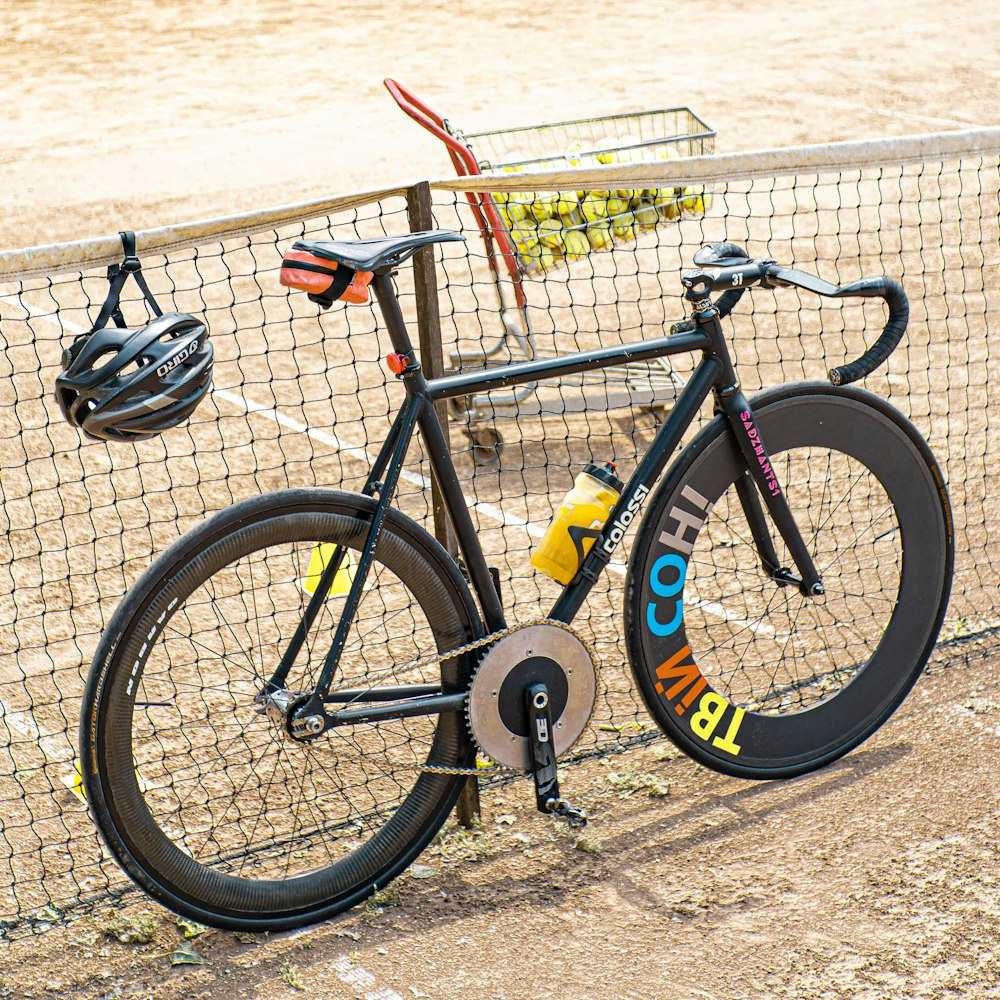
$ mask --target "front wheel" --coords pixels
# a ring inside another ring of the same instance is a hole
[[[757,426],[798,527],[822,579],[825,595],[805,598],[795,584],[782,585],[764,571],[735,483],[747,473],[743,458],[723,417],[713,420],[684,451],[655,494],[633,548],[626,587],[625,613],[630,661],[645,702],[661,728],[689,756],[722,773],[751,778],[788,777],[813,770],[850,751],[877,730],[904,699],[931,653],[948,601],[953,563],[952,522],[942,475],[928,447],[908,420],[878,397],[861,389],[806,383],[765,391],[752,401]],[[775,528],[771,533],[781,565],[796,570]]]
[[[140,887],[173,910],[215,927],[277,930],[325,919],[361,901],[410,864],[445,821],[465,780],[445,770],[470,766],[475,757],[462,711],[340,725],[308,743],[292,740],[257,700],[302,618],[326,552],[342,545],[355,566],[376,504],[370,498],[333,491],[302,489],[270,494],[229,507],[190,531],[152,564],[112,618],[99,646],[83,700],[81,731],[82,773],[90,808],[112,854]],[[390,508],[330,694],[342,703],[365,702],[372,688],[465,691],[474,665],[471,653],[428,664],[435,654],[460,647],[483,634],[474,603],[453,559],[419,526]],[[351,571],[334,584],[285,682],[290,691],[311,692],[344,606]]]

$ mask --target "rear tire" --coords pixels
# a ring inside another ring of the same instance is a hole
[[[753,400],[754,417],[783,491],[827,590],[823,597],[806,599],[796,586],[781,587],[764,572],[734,485],[746,468],[727,421],[715,418],[682,453],[653,498],[633,548],[626,583],[625,623],[631,666],[648,708],[667,736],[692,758],[722,773],[749,778],[787,777],[811,771],[843,755],[873,734],[900,704],[919,675],[933,647],[948,601],[953,565],[952,521],[942,475],[929,449],[912,424],[880,398],[861,389],[804,383],[764,392]],[[776,529],[772,534],[781,564],[797,572]]]
[[[336,727],[310,743],[289,740],[254,701],[276,666],[310,596],[302,584],[316,543],[339,543],[357,554],[364,545],[375,504],[370,498],[330,490],[287,490],[233,505],[189,532],[153,563],[116,611],[99,645],[83,699],[80,759],[91,811],[112,854],[138,886],[178,913],[219,928],[281,930],[328,918],[356,904],[393,879],[416,858],[447,818],[466,778],[420,770],[421,765],[468,767],[475,757],[462,712]],[[472,654],[423,667],[404,666],[423,655],[463,646],[483,633],[467,584],[444,549],[419,526],[390,508],[332,691],[372,684],[439,683],[445,692],[467,690],[474,663]],[[322,665],[344,600],[329,596],[286,682],[288,690],[309,691]]]

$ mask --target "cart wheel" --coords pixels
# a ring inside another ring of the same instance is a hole
[[[496,464],[499,460],[503,449],[503,439],[501,434],[492,427],[473,425],[468,428],[468,434],[472,443],[472,451],[475,464],[479,466],[488,466]]]

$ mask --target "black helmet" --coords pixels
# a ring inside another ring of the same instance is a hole
[[[161,315],[140,329],[119,328],[97,329],[77,339],[63,354],[63,370],[56,380],[56,399],[65,418],[89,437],[108,440],[137,440],[150,437],[179,424],[190,415],[210,388],[214,353],[205,325],[191,315],[173,312]]]

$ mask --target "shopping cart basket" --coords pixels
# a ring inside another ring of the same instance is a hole
[[[680,218],[686,212],[704,212],[711,194],[702,187],[584,194],[570,193],[507,195],[468,192],[466,196],[484,244],[497,295],[502,326],[498,339],[476,351],[450,354],[452,368],[534,358],[542,355],[532,328],[524,282],[547,269],[634,237],[638,230]],[[527,170],[555,170],[588,165],[635,162],[712,153],[716,134],[688,108],[664,109],[465,134],[451,126],[449,122],[398,82],[388,78],[383,82],[400,109],[443,142],[458,176]],[[661,408],[674,399],[684,382],[665,359],[624,365],[562,381],[552,398],[544,398],[544,389],[530,384],[515,390],[478,395],[456,403],[454,414],[464,420],[477,462],[486,463],[496,459],[503,442],[493,423],[495,417],[539,415],[585,409],[630,407]],[[581,387],[577,394],[563,392],[571,383]],[[601,393],[588,392],[600,382]]]

